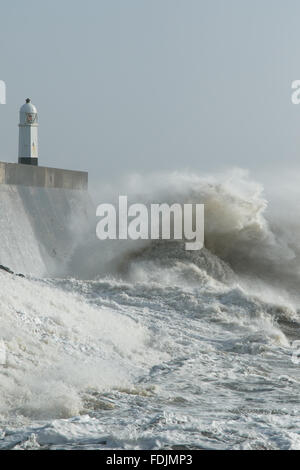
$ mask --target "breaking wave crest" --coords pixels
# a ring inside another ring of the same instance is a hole
[[[70,272],[84,278],[95,278],[105,274],[124,275],[133,261],[142,260],[146,257],[154,262],[168,266],[178,261],[199,267],[217,279],[226,280],[235,278],[246,281],[253,286],[263,282],[265,289],[272,288],[286,292],[296,300],[298,293],[298,286],[300,278],[300,245],[298,241],[300,230],[293,221],[292,234],[281,216],[280,209],[276,217],[270,216],[263,186],[251,180],[246,171],[237,169],[222,175],[202,177],[192,174],[183,174],[159,175],[144,177],[136,175],[119,186],[119,193],[129,194],[129,198],[136,202],[151,203],[197,203],[205,205],[205,251],[192,253],[184,250],[180,243],[172,241],[98,241],[93,235],[90,242],[78,247],[70,265]],[[97,222],[93,220],[93,231]],[[101,201],[106,196],[101,195]]]

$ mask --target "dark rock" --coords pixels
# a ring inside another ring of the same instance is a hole
[[[24,277],[22,278],[26,277],[22,274],[20,273],[15,273],[9,268],[3,265],[0,265],[0,269],[1,269],[6,272],[10,274],[14,274],[20,277]]]
[[[15,273],[8,268],[8,267],[1,265],[0,264],[0,269],[1,269],[11,274],[13,274]]]

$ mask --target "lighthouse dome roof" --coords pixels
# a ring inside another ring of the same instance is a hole
[[[20,113],[37,113],[37,110],[35,106],[31,103],[30,99],[27,99],[25,104],[22,105],[20,109]]]

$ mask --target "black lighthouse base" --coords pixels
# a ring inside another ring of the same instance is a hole
[[[22,157],[18,159],[18,163],[20,164],[24,164],[37,166],[38,164],[38,158],[24,157]]]

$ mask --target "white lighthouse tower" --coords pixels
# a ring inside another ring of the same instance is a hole
[[[38,165],[38,118],[37,111],[36,107],[32,104],[30,99],[28,98],[25,103],[20,109],[19,136],[19,155],[18,162],[21,164]]]

